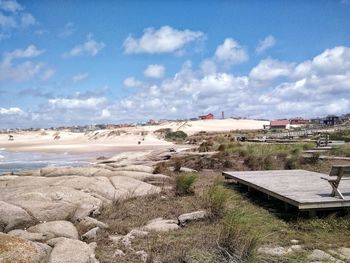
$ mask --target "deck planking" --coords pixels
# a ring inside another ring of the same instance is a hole
[[[266,171],[259,171],[223,172],[224,177],[235,181],[269,195],[296,207],[300,210],[321,209],[327,209],[345,207],[350,207],[350,180],[343,180],[340,182],[339,189],[343,194],[345,198],[344,200],[330,196],[332,189],[328,182],[320,177],[328,177],[328,175],[304,170],[270,170]]]

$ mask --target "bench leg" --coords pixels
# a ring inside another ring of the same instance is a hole
[[[342,199],[345,199],[341,192],[338,189],[338,187],[339,183],[335,182],[329,182],[332,188],[332,194],[330,195],[335,196],[337,196]]]

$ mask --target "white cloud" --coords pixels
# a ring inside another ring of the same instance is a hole
[[[244,48],[239,45],[234,39],[230,38],[225,38],[224,43],[218,46],[215,53],[215,58],[219,61],[226,63],[229,65],[239,64],[248,60],[248,55],[244,49]]]
[[[275,38],[271,35],[267,36],[264,40],[261,40],[256,48],[256,52],[259,53],[261,53],[266,50],[272,47],[276,44],[276,42]]]
[[[101,113],[101,118],[103,119],[111,117],[111,114],[109,110],[107,109],[103,109]]]
[[[130,54],[147,53],[151,54],[164,53],[170,53],[178,51],[182,49],[188,44],[192,42],[197,41],[203,38],[204,34],[200,31],[182,30],[178,30],[173,28],[169,26],[164,26],[158,29],[150,28],[146,28],[140,38],[135,38],[131,35],[128,36],[124,42],[124,51],[126,54]]]
[[[149,66],[145,69],[144,74],[146,77],[155,78],[162,78],[165,72],[165,67],[162,65],[154,64],[150,64],[152,65],[147,65]]]
[[[76,75],[73,76],[72,79],[74,83],[81,81],[87,78],[89,75],[86,71],[85,73],[80,73]]]
[[[59,37],[64,38],[65,38],[73,34],[75,30],[74,25],[72,22],[67,22],[69,23],[66,23],[62,31],[59,33]]]
[[[6,11],[12,13],[16,13],[23,10],[24,8],[14,0],[0,0],[0,10]]]
[[[37,22],[33,15],[27,12],[24,12],[24,7],[14,0],[0,0],[0,33],[10,35],[9,32],[14,29],[19,28],[24,28],[38,24],[37,23]]]
[[[41,55],[45,51],[38,49],[35,45],[31,45],[24,49],[17,49],[11,52],[6,52],[3,54],[3,58],[0,64],[0,80],[6,80],[25,81],[30,79],[39,74],[45,67],[43,63],[35,63],[31,61],[27,60],[23,62],[15,61],[22,59],[29,59],[37,57]]]
[[[133,77],[130,77],[126,78],[123,82],[124,86],[132,88],[141,86],[142,84],[142,82],[138,80],[137,80]]]
[[[54,75],[56,71],[54,69],[48,68],[50,69],[45,70],[42,74],[40,78],[42,81],[46,81],[48,80]]]
[[[23,115],[24,113],[20,108],[16,107],[4,108],[0,107],[0,115]]]
[[[259,80],[270,80],[282,77],[290,76],[293,71],[293,64],[268,58],[263,60],[256,66],[252,69],[249,75],[252,79]]]
[[[96,109],[107,101],[106,100],[105,98],[101,97],[102,98],[92,98],[82,99],[74,98],[70,99],[66,98],[61,98],[51,99],[48,101],[49,105],[53,106],[54,108],[69,109]]]
[[[88,34],[87,36],[87,40],[82,44],[78,45],[73,48],[68,52],[64,54],[65,57],[86,56],[96,56],[105,46],[106,45],[102,42],[97,42],[94,38],[92,34]]]

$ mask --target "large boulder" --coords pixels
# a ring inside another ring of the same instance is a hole
[[[93,248],[87,244],[81,241],[77,240],[68,239],[64,238],[57,242],[52,251],[50,256],[49,263],[87,263],[96,262]]]
[[[55,235],[51,233],[34,233],[19,229],[16,229],[9,232],[7,233],[10,235],[20,237],[31,241],[42,242],[46,242],[46,241],[55,237]]]
[[[172,230],[176,230],[180,228],[177,221],[175,220],[169,220],[161,218],[155,218],[157,219],[150,220],[142,229],[147,231],[164,232],[170,231]]]
[[[52,222],[47,222],[36,225],[31,227],[27,229],[28,232],[37,233],[45,233],[54,235],[54,237],[64,237],[72,239],[78,239],[79,237],[78,232],[74,225],[71,222],[67,221],[50,221]]]
[[[32,217],[22,208],[18,206],[10,204],[6,202],[2,201],[0,201],[0,232],[7,232],[13,229],[22,227],[26,227],[29,223],[33,221]]]
[[[91,204],[98,208],[102,207],[102,201],[99,199],[81,191],[72,188],[60,186],[44,186],[40,187],[36,186],[4,187],[3,189],[0,185],[0,200],[2,200],[13,205],[19,206],[29,212],[33,217],[39,221],[45,221],[66,220],[71,218],[79,207],[85,204]]]
[[[49,177],[70,176],[83,176],[87,177],[98,176],[103,176],[107,177],[115,175],[113,171],[106,169],[98,167],[45,167],[47,168],[43,168],[39,171],[41,176]]]
[[[161,192],[161,188],[152,185],[132,178],[121,176],[114,176],[116,177],[111,177],[110,179],[116,189],[115,198],[116,199],[124,199],[134,197],[147,195],[160,193]]]
[[[15,236],[8,235],[0,233],[0,262],[5,263],[47,263],[48,259],[51,249],[50,247],[44,244],[37,243]]]

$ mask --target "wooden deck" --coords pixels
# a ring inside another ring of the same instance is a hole
[[[321,179],[321,177],[326,177],[329,175],[302,170],[270,170],[268,171],[253,171],[231,172],[223,172],[223,176],[228,179],[232,179],[241,184],[257,190],[287,203],[296,207],[300,210],[325,209],[328,209],[344,207],[350,207],[350,180],[341,180],[339,188],[345,198],[345,200],[330,196],[332,188],[326,180]]]

